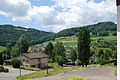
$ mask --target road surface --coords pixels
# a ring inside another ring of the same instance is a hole
[[[102,68],[89,69],[85,69],[77,71],[72,72],[68,72],[63,74],[56,75],[45,77],[34,79],[28,79],[31,80],[66,80],[70,77],[81,77],[85,78],[89,80],[117,80],[117,77],[113,75],[115,74],[113,74],[115,69],[114,68],[100,67]]]
[[[1,72],[0,75],[0,80],[16,80],[16,77],[20,75],[20,71],[21,70],[10,67],[5,66],[5,68],[9,69],[9,72],[7,73]],[[28,74],[36,71],[32,71],[24,70],[22,68],[21,72],[22,70],[22,75]]]

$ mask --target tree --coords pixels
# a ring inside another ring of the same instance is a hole
[[[96,63],[96,56],[95,51],[91,50],[90,53],[90,61],[89,62],[93,64],[94,63]]]
[[[75,49],[72,49],[70,54],[72,62],[75,62],[77,59],[77,53]]]
[[[8,59],[12,58],[11,57],[12,45],[11,43],[8,43],[6,47],[5,54],[6,52],[7,58]]]
[[[64,62],[65,64],[65,59],[61,56],[57,56],[56,54],[55,59],[55,63],[56,61],[59,65],[63,66]]]
[[[3,65],[3,59],[2,52],[0,52],[0,65]]]
[[[29,47],[28,42],[28,41],[25,35],[24,34],[22,35],[21,36],[14,47],[12,48],[11,55],[13,57],[19,56],[21,52],[22,53],[27,53]]]
[[[89,63],[90,57],[90,42],[91,42],[90,38],[90,34],[87,28],[84,27],[84,29],[83,27],[79,34],[78,39],[78,45],[77,43],[78,47],[78,58],[80,62],[82,65],[82,66],[86,65],[86,67]]]
[[[27,53],[29,47],[28,42],[28,41],[25,35],[24,34],[22,35],[21,36],[18,41],[17,44],[19,48],[21,53]]]
[[[108,60],[112,59],[113,55],[112,57],[113,51],[110,49],[106,49],[104,55],[103,54],[104,58],[104,59]]]
[[[12,48],[11,55],[12,58],[17,56],[20,55],[19,48],[17,44]]]
[[[47,46],[46,46],[44,51],[47,55],[52,56],[53,50],[53,45],[50,41]]]
[[[57,42],[54,47],[53,51],[53,55],[52,56],[54,62],[55,59],[54,58],[56,55],[59,56],[65,57],[65,52],[66,50],[61,42]]]
[[[100,57],[104,55],[104,53],[102,49],[100,49],[98,53],[98,57]]]

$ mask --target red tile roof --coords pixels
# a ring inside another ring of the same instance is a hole
[[[44,58],[48,58],[49,56],[43,53],[26,53],[22,55],[31,59],[35,59]]]

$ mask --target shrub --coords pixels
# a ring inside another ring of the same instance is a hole
[[[101,65],[104,65],[108,62],[106,60],[100,57],[97,62],[98,63]]]
[[[15,58],[11,60],[13,61],[12,62],[13,68],[20,68],[20,60]]]
[[[64,65],[66,61],[65,60],[62,56],[55,56],[55,63],[56,61],[59,65],[63,66],[63,63]]]
[[[4,67],[2,66],[0,66],[0,72],[4,72]]]
[[[68,80],[88,80],[80,77],[71,77],[73,78],[68,78]]]

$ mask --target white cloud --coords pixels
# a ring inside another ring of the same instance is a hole
[[[46,6],[41,6],[39,7],[33,6],[31,10],[29,11],[29,15],[33,20],[39,24],[44,25],[51,25],[56,23],[55,19],[54,19],[56,14],[54,13],[56,13],[54,9],[55,8],[53,8]]]
[[[24,16],[26,17],[14,17],[13,16],[12,21],[18,22],[25,23],[31,20],[32,19],[28,16]]]
[[[91,24],[92,24],[102,21],[106,21],[110,20],[116,22],[116,10],[115,1],[113,0],[107,0],[103,1],[100,3],[96,3],[92,0],[73,0],[75,1],[71,0],[52,0],[56,2],[56,5],[54,7],[58,8],[59,7],[63,8],[62,12],[60,12],[57,16],[59,20],[59,21],[63,22],[66,27],[67,28],[71,27],[80,26]]]
[[[52,6],[36,6],[31,5],[31,3],[27,0],[0,0],[0,15],[4,15],[10,17],[8,16],[12,17],[13,22],[14,21],[21,22],[29,22],[30,20],[34,21],[34,23],[42,25],[42,27],[47,29],[48,31],[52,31],[57,32],[64,29],[74,27],[79,27],[85,25],[92,24],[103,21],[108,21],[110,20],[116,22],[116,11],[115,0],[106,0],[102,1],[99,3],[94,2],[94,0],[52,0],[55,4]]]
[[[29,10],[31,7],[31,3],[27,0],[0,0],[0,15],[4,15],[8,17],[12,17],[13,19],[13,21],[19,21],[15,19],[24,20],[20,18],[24,17],[23,18],[25,17],[25,19],[28,14]],[[22,22],[21,20],[20,22]]]

